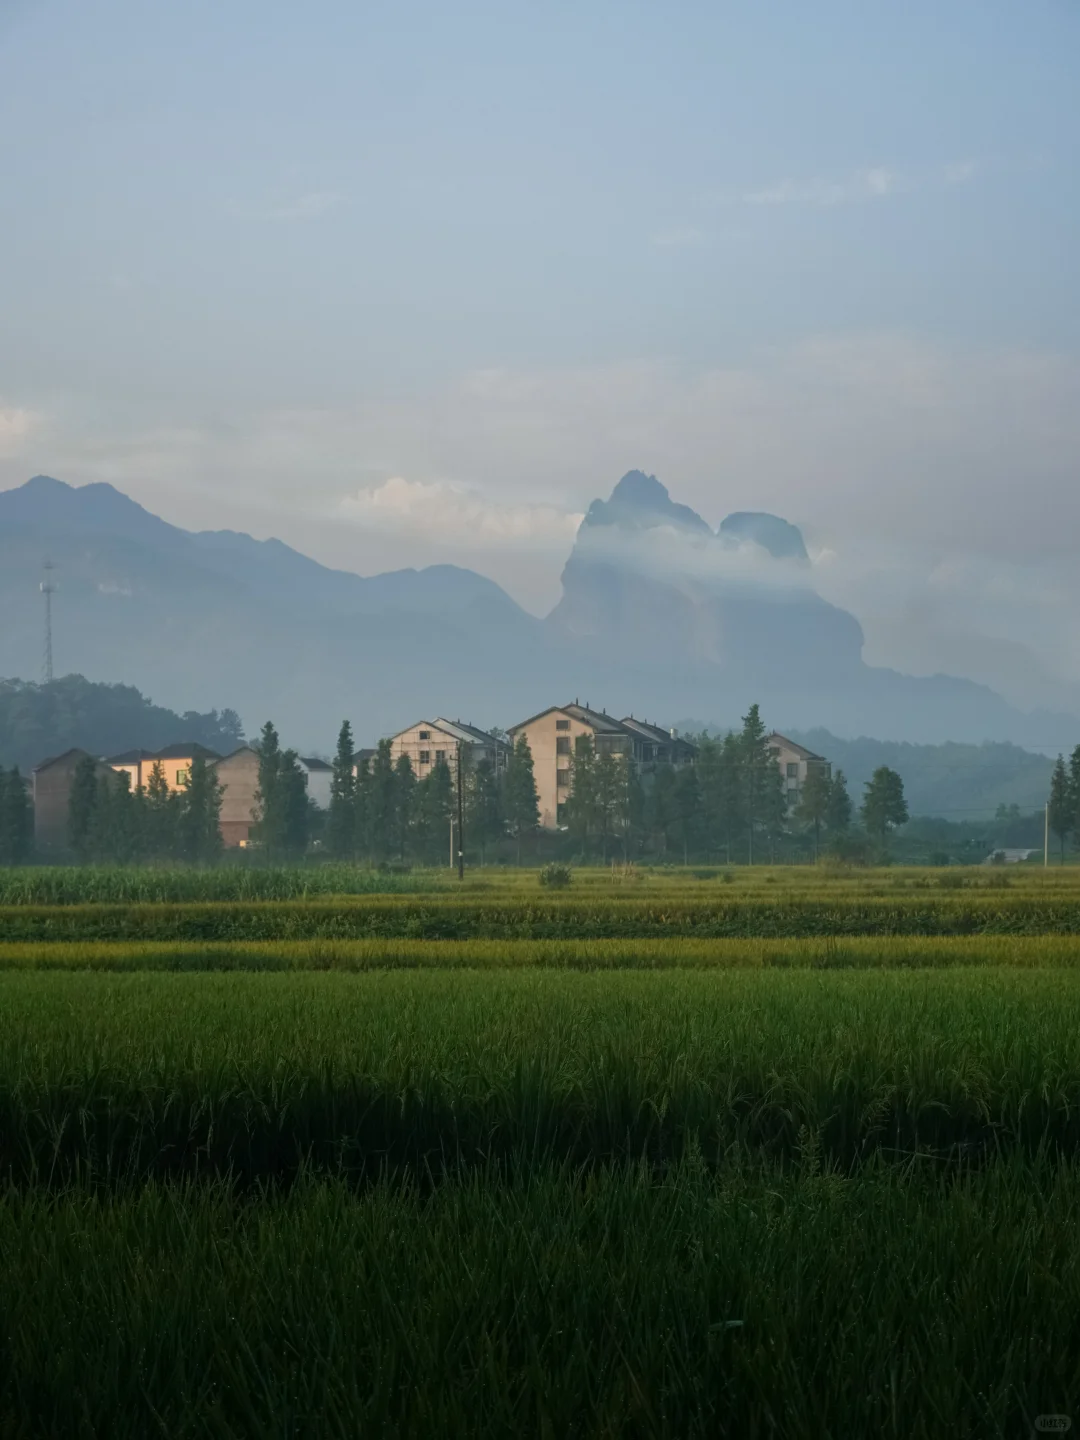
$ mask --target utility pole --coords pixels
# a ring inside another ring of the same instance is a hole
[[[457,829],[458,852],[457,850],[458,877],[461,882],[464,878],[463,817],[463,744],[459,740],[457,748]]]
[[[45,558],[42,568],[44,576],[39,588],[45,599],[45,642],[43,676],[45,684],[51,684],[53,679],[52,597],[56,592],[57,586],[53,583],[52,576],[55,567],[51,559]]]
[[[1049,829],[1049,803],[1047,802],[1044,808],[1044,868],[1048,868]]]

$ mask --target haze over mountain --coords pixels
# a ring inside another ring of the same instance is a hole
[[[270,716],[300,745],[326,749],[342,716],[351,716],[361,737],[374,738],[435,710],[484,724],[507,723],[572,694],[620,713],[632,712],[669,722],[683,714],[705,714],[732,724],[755,698],[776,726],[913,741],[1008,739],[1040,750],[1071,744],[1078,726],[1066,717],[1020,713],[984,687],[945,677],[915,679],[864,665],[859,620],[819,597],[800,531],[777,516],[745,512],[727,518],[715,532],[695,511],[674,501],[657,478],[633,470],[587,512],[563,575],[563,597],[544,621],[526,613],[498,585],[471,570],[446,565],[366,577],[327,569],[276,540],[260,541],[233,531],[188,532],[166,523],[106,483],[75,488],[43,475],[0,495],[0,675],[34,677],[41,668],[43,620],[38,584],[43,557],[53,559],[61,588],[55,605],[56,667],[98,680],[131,682],[159,702],[183,709],[231,705],[251,730]]]

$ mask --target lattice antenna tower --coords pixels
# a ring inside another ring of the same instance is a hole
[[[52,599],[58,588],[52,577],[56,567],[50,559],[46,558],[43,563],[43,578],[39,588],[45,599],[45,642],[43,676],[46,684],[52,683],[54,677],[53,666]]]

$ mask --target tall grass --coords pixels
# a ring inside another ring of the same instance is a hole
[[[0,1171],[15,1182],[53,1185],[80,1172],[111,1184],[164,1176],[232,1173],[245,1182],[292,1179],[305,1162],[325,1172],[370,1178],[383,1165],[424,1175],[500,1157],[513,1164],[620,1162],[642,1158],[661,1168],[691,1150],[720,1165],[732,1145],[777,1158],[801,1156],[811,1145],[845,1168],[878,1151],[898,1156],[918,1151],[968,1160],[1008,1151],[1080,1151],[1080,974],[1071,970],[954,971],[517,972],[386,971],[367,974],[0,974]]]
[[[103,867],[0,868],[0,906],[98,904],[139,904],[289,900],[331,895],[410,894],[430,892],[447,883],[444,874],[432,871],[398,874],[341,864],[314,865],[295,867],[266,867],[226,865],[216,869]]]
[[[384,1181],[360,1196],[340,1184],[300,1183],[290,1194],[241,1205],[228,1190],[153,1186],[134,1196],[102,1196],[80,1187],[57,1198],[9,1194],[0,1205],[0,1286],[5,1310],[0,1401],[6,1435],[81,1437],[357,1437],[704,1437],[886,1437],[890,1440],[1029,1436],[1036,1415],[1074,1411],[1080,1388],[1080,1252],[1074,1242],[1080,1170],[1009,1160],[954,1181],[870,1167],[848,1180],[805,1165],[792,1175],[732,1165],[720,1185],[691,1158],[660,1180],[635,1166],[588,1176],[549,1167],[519,1181],[485,1169],[431,1193]]]

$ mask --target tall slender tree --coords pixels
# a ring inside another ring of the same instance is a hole
[[[193,757],[182,792],[177,824],[177,838],[181,855],[191,864],[208,865],[219,857],[223,844],[220,828],[220,814],[223,790],[216,771],[199,753]]]
[[[540,822],[539,798],[535,779],[533,759],[527,737],[523,731],[516,739],[508,763],[503,784],[504,810],[509,831],[516,841],[518,866],[522,863],[522,842],[535,834]]]
[[[1075,818],[1069,772],[1067,771],[1063,756],[1059,754],[1052,772],[1048,806],[1048,827],[1058,839],[1060,863],[1064,864],[1064,857],[1067,839],[1073,829]]]
[[[91,756],[85,755],[77,763],[73,774],[69,797],[68,836],[71,849],[81,862],[86,863],[91,857],[98,797],[97,765]]]
[[[144,806],[144,852],[152,859],[161,860],[174,854],[177,848],[177,823],[180,797],[170,789],[161,760],[153,762],[147,782]]]
[[[393,849],[403,861],[415,825],[418,782],[408,755],[403,753],[399,757],[394,768],[395,799],[393,829],[391,840]]]
[[[354,852],[370,861],[372,855],[371,818],[371,793],[372,779],[370,759],[365,756],[357,758],[356,779],[353,802],[354,820]]]
[[[279,769],[277,785],[280,798],[281,816],[282,853],[294,861],[306,855],[310,839],[311,825],[311,808],[308,795],[306,773],[301,766],[295,750],[289,749],[282,752],[279,759]]]
[[[661,765],[656,769],[646,797],[645,810],[647,831],[657,850],[666,856],[671,839],[678,823],[678,806],[676,791],[678,782],[675,770],[669,765]]]
[[[755,837],[759,832],[767,837],[773,833],[783,814],[783,779],[770,747],[768,730],[761,717],[759,704],[753,703],[743,718],[739,749],[744,793],[748,860],[753,864]]]
[[[31,804],[19,769],[15,767],[7,771],[0,767],[0,865],[13,866],[26,863],[30,857],[33,844],[33,816]]]
[[[675,829],[682,846],[684,864],[689,863],[690,854],[697,849],[700,842],[703,814],[701,787],[694,765],[684,765],[676,774],[673,790],[673,813]]]
[[[417,795],[417,840],[425,859],[437,863],[440,856],[448,854],[451,820],[454,813],[455,799],[453,777],[444,757],[439,757],[419,785]]]
[[[838,769],[832,778],[830,785],[825,820],[826,827],[831,841],[835,841],[850,829],[853,809],[847,786],[846,778],[842,770]]]
[[[491,762],[482,758],[466,773],[465,814],[465,832],[469,846],[479,852],[482,864],[486,856],[487,847],[498,841],[505,831],[502,809],[502,796]]]
[[[273,723],[268,720],[263,727],[256,747],[258,754],[258,777],[255,801],[256,822],[254,828],[254,835],[260,848],[269,856],[278,856],[286,849],[284,796],[281,785],[281,749],[279,737]]]
[[[815,863],[818,858],[822,825],[827,825],[832,784],[827,767],[813,763],[809,768],[802,788],[796,812],[796,819],[809,828],[813,836],[814,855]]]
[[[369,816],[371,844],[371,852],[378,861],[385,861],[394,850],[397,812],[397,787],[395,783],[394,767],[390,739],[381,739],[378,745],[371,769],[369,800],[370,807]]]
[[[353,735],[350,723],[347,719],[341,724],[333,766],[330,803],[327,824],[328,851],[337,859],[348,859],[356,852],[356,782]]]
[[[569,771],[569,795],[565,802],[564,814],[570,829],[580,842],[583,854],[587,850],[590,837],[596,827],[598,802],[597,761],[592,735],[580,735],[575,738]]]
[[[898,773],[885,766],[876,769],[866,786],[861,809],[863,823],[869,836],[883,849],[891,830],[906,823],[909,817],[902,780]]]

